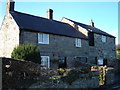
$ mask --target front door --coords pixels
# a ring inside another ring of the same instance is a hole
[[[46,69],[50,68],[50,57],[48,56],[41,56],[41,65],[43,66],[42,69]]]

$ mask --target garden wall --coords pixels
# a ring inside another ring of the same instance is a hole
[[[87,72],[79,70],[78,70],[80,73],[77,79],[74,80],[70,83],[69,83],[72,78],[70,77],[76,77],[76,74],[71,74],[71,76],[67,74],[68,72],[65,73],[67,77],[66,80],[64,77],[60,78],[53,79],[55,78],[49,79],[52,77],[58,77],[60,76],[57,70],[43,69],[40,68],[43,67],[39,64],[38,64],[31,62],[21,60],[17,60],[8,58],[0,58],[0,61],[2,61],[2,84],[3,88],[35,88],[98,88],[99,86],[99,72],[97,71],[91,71]],[[109,78],[107,82],[107,84],[109,84],[113,83],[113,77],[114,77],[109,71],[107,78]],[[68,70],[70,70],[69,68]]]
[[[99,81],[98,72],[93,72],[93,75],[90,76],[89,74],[81,74],[79,79],[78,79],[73,82],[71,83],[73,84],[69,84],[65,81],[60,80],[62,79],[51,80],[46,83],[38,81],[39,82],[35,83],[28,88],[98,88],[99,86]]]
[[[84,73],[80,75],[80,78],[75,81],[70,85],[68,83],[64,82],[60,79],[51,79],[49,80],[50,77],[57,76],[59,75],[57,71],[55,70],[44,70],[40,68],[43,67],[39,64],[36,64],[32,62],[18,60],[7,58],[1,58],[0,60],[2,60],[2,69],[3,69],[2,73],[3,77],[2,76],[3,81],[2,79],[3,84],[3,88],[17,88],[15,87],[19,88],[22,87],[29,88],[27,87],[34,88],[36,87],[41,88],[58,88],[56,87],[61,88],[59,87],[64,88],[95,88],[99,87],[99,77],[98,72],[90,72],[90,74],[88,73],[84,74]],[[42,81],[39,85],[37,83],[39,82]],[[29,82],[29,85],[24,85],[28,83]],[[29,81],[32,81],[31,84]]]

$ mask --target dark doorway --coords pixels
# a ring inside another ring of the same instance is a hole
[[[67,68],[67,57],[62,57],[64,58],[61,58],[59,63],[58,68]]]
[[[94,46],[94,33],[93,32],[89,32],[88,34],[89,42],[89,46]]]
[[[103,61],[103,65],[107,65],[107,60],[106,57]]]
[[[95,64],[98,65],[98,59],[99,58],[95,57]]]

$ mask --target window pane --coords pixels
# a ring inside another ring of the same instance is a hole
[[[76,38],[76,47],[81,47],[81,39]]]
[[[78,39],[78,46],[81,47],[81,39]]]
[[[49,44],[49,34],[39,33],[38,34],[38,43],[45,44]]]
[[[98,59],[98,65],[103,65],[103,59]]]
[[[38,43],[42,43],[43,41],[43,34],[42,33],[38,33]]]
[[[41,56],[41,65],[42,65],[46,66],[41,68],[44,69],[50,68],[50,60],[49,56]]]
[[[78,39],[78,46],[80,46],[80,39]]]
[[[103,36],[102,34],[102,42],[106,42],[106,36]]]
[[[76,47],[78,46],[78,39],[77,38],[75,39]]]
[[[43,36],[44,38],[43,37],[44,44],[49,44],[49,34],[44,34]]]

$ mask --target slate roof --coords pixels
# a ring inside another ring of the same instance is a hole
[[[99,29],[95,27],[93,27],[89,25],[84,24],[79,22],[74,21],[70,19],[63,17],[63,18],[67,19],[72,22],[73,22],[78,25],[82,27],[83,28],[84,28],[89,31],[92,32],[99,34],[108,36],[112,37],[116,38],[115,37]]]
[[[78,31],[68,24],[54,20],[51,20],[46,18],[35,16],[28,14],[23,13],[15,11],[10,11],[10,15],[11,14],[18,25],[20,29],[33,31],[36,32],[40,32],[49,33],[53,34],[66,36],[78,38],[87,39],[87,37],[80,32]]]

